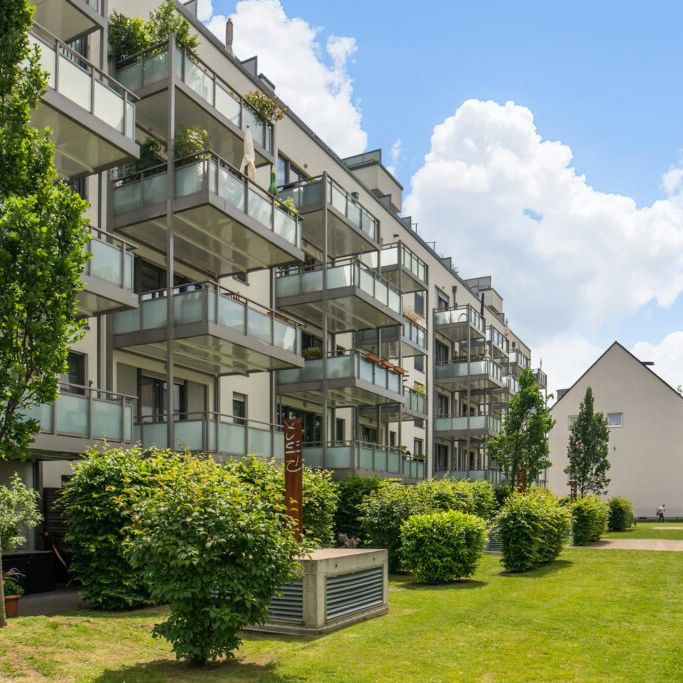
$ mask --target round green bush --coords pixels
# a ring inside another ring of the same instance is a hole
[[[413,575],[418,582],[430,584],[446,583],[472,576],[476,570],[478,562],[482,554],[486,530],[486,523],[477,516],[456,511],[446,511],[412,516],[403,522],[401,529],[401,543],[400,556],[403,569]]]
[[[422,481],[415,486],[418,495],[423,498],[426,504],[435,511],[443,511],[454,510],[471,514],[475,513],[476,507],[472,483],[468,481],[443,478]]]
[[[351,538],[363,538],[362,526],[360,521],[361,511],[361,504],[366,497],[380,486],[379,478],[365,478],[358,476],[340,479],[337,483],[339,498],[334,524],[336,538],[342,533]]]
[[[608,529],[611,531],[623,531],[630,528],[633,524],[634,519],[633,515],[632,502],[628,499],[621,497],[615,497],[609,500],[609,508]]]
[[[567,541],[571,530],[571,516],[569,510],[561,506],[550,493],[539,489],[533,489],[526,494],[512,493],[505,501],[495,520],[495,524],[503,546],[501,562],[507,571],[522,572],[556,559]]]
[[[602,501],[594,497],[586,496],[575,501],[571,504],[573,545],[585,545],[599,540],[607,529],[609,513],[608,505]]]

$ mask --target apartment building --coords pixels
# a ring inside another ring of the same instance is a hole
[[[218,459],[253,453],[263,457],[283,456],[282,421],[287,415],[303,418],[305,463],[335,470],[338,476],[401,477],[410,482],[450,472],[454,477],[497,480],[498,472],[486,453],[486,440],[497,433],[519,371],[531,365],[531,351],[509,326],[501,298],[489,277],[463,278],[454,264],[418,235],[410,218],[401,215],[402,187],[383,165],[380,149],[342,160],[289,108],[277,124],[264,120],[245,103],[244,95],[255,90],[276,98],[275,86],[258,70],[257,56],[241,61],[195,18],[194,3],[177,3],[177,11],[188,19],[199,38],[199,57],[190,55],[174,38],[115,65],[107,60],[108,15],[114,10],[146,18],[159,0],[37,0],[33,41],[39,45],[50,85],[35,116],[36,124],[53,128],[58,169],[88,200],[93,233],[80,310],[88,319],[88,333],[73,349],[57,401],[34,410],[42,425],[31,463],[1,466],[0,475],[17,468],[49,498],[71,471],[71,462],[93,444],[170,446],[211,453]],[[174,158],[174,140],[186,126],[198,126],[208,133],[209,148],[189,158]],[[158,165],[138,171],[131,164],[150,139],[167,151]],[[247,130],[254,142],[256,172],[254,180],[239,173]],[[271,192],[274,173],[278,187],[277,197]],[[292,199],[296,212],[281,202]]]

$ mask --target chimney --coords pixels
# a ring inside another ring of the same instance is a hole
[[[234,28],[233,23],[231,18],[228,18],[226,23],[225,42],[226,48],[228,53],[231,57],[234,56],[233,49],[233,44]]]

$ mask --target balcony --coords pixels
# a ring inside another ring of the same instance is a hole
[[[166,131],[168,127],[168,87],[176,86],[175,126],[177,135],[185,126],[199,126],[207,131],[211,140],[215,142],[216,152],[235,166],[239,168],[244,150],[244,132],[249,129],[254,141],[257,166],[274,163],[273,150],[273,127],[245,104],[242,97],[226,83],[207,65],[186,53],[183,48],[176,46],[174,54],[175,68],[174,78],[170,78],[168,41],[151,47],[119,64],[117,68],[117,78],[128,88],[139,96],[138,119],[142,126],[149,129]]]
[[[348,259],[328,266],[325,271],[321,265],[282,269],[276,280],[277,307],[318,326],[322,324],[322,315],[329,315],[329,332],[334,333],[346,332],[370,327],[374,328],[398,323],[403,319],[401,297],[398,291],[378,274],[356,259]]]
[[[119,238],[98,229],[90,227],[92,238],[88,243],[87,250],[92,256],[86,265],[82,278],[84,285],[83,290],[79,293],[78,310],[82,315],[92,316],[123,308],[138,308],[138,298],[133,289],[134,258],[132,245]]]
[[[40,47],[40,67],[47,72],[47,89],[32,116],[33,124],[39,128],[49,127],[55,146],[55,165],[62,175],[69,177],[98,172],[139,156],[139,150],[135,140],[135,112],[134,97],[122,86],[43,28],[35,25],[29,38],[31,44]]]
[[[117,445],[130,445],[133,440],[133,419],[135,398],[90,387],[61,383],[59,387],[59,394],[53,402],[36,406],[26,411],[26,415],[39,421],[41,428],[31,447],[31,451],[37,451],[52,457],[66,457],[85,453],[87,449],[101,441]]]
[[[264,458],[284,459],[284,439],[281,427],[243,418],[209,412],[174,414],[174,449],[179,451],[186,450],[201,453],[209,453],[223,459],[253,455]],[[136,439],[146,448],[155,447],[163,450],[168,445],[167,424],[157,416],[146,416],[138,419],[134,429]]]
[[[320,443],[303,444],[304,465],[334,470],[339,476],[372,476],[382,478],[403,478],[409,481],[417,481],[425,478],[425,461],[412,459],[397,448],[356,441],[347,441],[343,442],[331,442],[324,448]]]
[[[443,310],[434,309],[434,330],[453,342],[461,342],[485,339],[486,331],[483,317],[470,305],[467,305]]]
[[[548,383],[547,374],[540,368],[533,371],[536,383],[542,390],[547,390]]]
[[[486,360],[479,361],[456,361],[444,364],[436,365],[434,370],[435,382],[441,386],[445,386],[452,391],[499,389],[504,387],[504,380],[502,368],[497,362]]]
[[[518,349],[515,349],[510,355],[510,368],[512,372],[516,375],[524,369],[529,369],[531,365],[530,359],[528,356]]]
[[[361,260],[372,268],[377,269],[379,260],[379,268],[383,276],[389,281],[403,294],[424,290],[428,288],[427,264],[403,243],[397,243],[385,246],[378,252],[370,252],[362,255]]]
[[[376,406],[365,406],[360,408],[360,414],[373,420],[377,419],[379,408],[379,419],[382,424],[395,423],[399,421],[413,421],[417,419],[427,420],[428,416],[428,400],[426,395],[404,385],[403,390],[403,402],[399,403]]]
[[[489,346],[491,356],[495,359],[507,359],[509,355],[509,340],[494,327],[490,325],[487,328],[486,340]]]
[[[501,426],[501,420],[498,416],[482,415],[468,416],[440,417],[434,421],[434,430],[436,438],[465,439],[469,437],[479,438],[486,437],[494,437],[500,432]]]
[[[208,152],[175,161],[175,181],[172,219],[176,259],[216,277],[226,274],[264,268],[303,259],[301,247],[301,224],[298,216],[292,214],[270,195],[241,174],[213,152]],[[166,222],[167,170],[165,164],[113,181],[113,228],[141,244],[162,253],[166,251],[167,229]]]
[[[279,370],[278,375],[278,391],[280,395],[299,396],[305,393],[305,400],[319,404],[323,404],[323,396],[326,396],[330,407],[347,407],[402,402],[402,383],[404,371],[396,366],[388,367],[357,352],[347,352],[342,355],[331,355],[325,359],[307,360],[302,369]]]
[[[195,283],[175,288],[173,300],[174,313],[173,340],[174,364],[213,375],[244,374],[281,368],[303,367],[303,359],[300,354],[300,332],[296,325],[269,309],[252,302],[213,283]],[[163,289],[141,295],[139,309],[115,313],[113,322],[113,347],[165,362],[167,349],[167,291]]]
[[[366,329],[358,331],[356,335],[356,346],[386,358],[394,359],[399,358],[399,354],[404,358],[427,354],[428,350],[428,334],[427,329],[411,321],[406,320],[403,324],[379,329],[381,336],[378,344],[378,329]]]
[[[379,221],[354,197],[328,176],[324,175],[302,181],[295,184],[284,186],[279,195],[282,199],[291,197],[300,213],[305,216],[303,238],[319,250],[323,251],[325,215],[327,215],[328,237],[327,251],[328,257],[334,259],[370,251],[376,251],[379,247]]]
[[[68,43],[76,38],[104,28],[106,20],[102,13],[102,0],[32,0],[32,4],[35,6],[34,21],[45,28],[61,40]]]

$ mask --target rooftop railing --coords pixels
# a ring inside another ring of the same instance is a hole
[[[261,225],[297,247],[301,246],[301,225],[299,216],[288,209],[279,201],[254,183],[214,152],[208,151],[175,160],[175,197],[179,198],[203,191],[216,195],[230,205],[254,219]],[[163,203],[166,199],[167,172],[165,163],[114,181],[113,205],[115,215]]]
[[[47,72],[47,82],[48,86],[107,124],[131,140],[135,140],[135,96],[122,85],[87,60],[80,54],[39,25],[34,24],[29,37],[30,44],[40,48],[40,68]]]
[[[200,60],[192,56],[181,46],[176,46],[176,76],[204,101],[243,132],[249,129],[255,142],[271,154],[273,149],[273,126],[248,106],[240,95],[224,81],[208,66]],[[124,60],[117,67],[117,76],[124,85],[134,91],[138,90],[167,78],[169,74],[168,42],[164,41]]]

